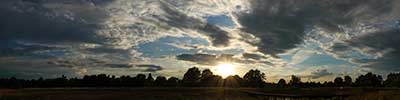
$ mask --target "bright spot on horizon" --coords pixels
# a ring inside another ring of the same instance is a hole
[[[213,71],[217,73],[215,74],[222,76],[224,78],[228,77],[228,76],[237,74],[235,70],[235,65],[227,63],[222,63],[213,68],[215,70]]]

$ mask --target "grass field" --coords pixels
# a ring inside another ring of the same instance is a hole
[[[40,88],[31,88],[29,89],[0,89],[0,100],[400,100],[400,89],[385,89],[363,88],[345,88],[341,89],[337,88],[304,88],[302,89],[298,88],[276,89],[257,89],[243,88],[239,89],[227,88],[48,88],[44,89]]]

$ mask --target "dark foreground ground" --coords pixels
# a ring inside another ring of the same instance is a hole
[[[277,89],[255,89],[243,88],[239,89],[227,88],[46,88],[36,89],[32,88],[30,89],[0,89],[0,100],[400,100],[400,89],[392,89],[356,88],[305,88],[301,89],[297,88]]]

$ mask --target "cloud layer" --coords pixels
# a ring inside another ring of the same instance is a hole
[[[94,69],[99,72],[105,72],[110,70],[140,68],[132,71],[161,72],[168,69],[163,66],[149,64],[150,60],[158,57],[168,60],[178,60],[191,62],[198,65],[215,65],[221,62],[232,62],[244,64],[261,66],[265,68],[276,67],[285,67],[289,70],[294,66],[308,60],[311,55],[331,56],[336,59],[343,60],[356,65],[361,69],[366,68],[381,72],[400,71],[396,60],[400,59],[400,46],[396,45],[400,42],[400,10],[400,0],[309,0],[70,0],[66,1],[52,0],[1,0],[0,5],[0,31],[0,59],[4,59],[3,64],[12,66],[17,65],[35,63],[45,66],[50,69],[54,66],[61,69],[66,68],[74,74],[78,73],[82,74],[89,73]],[[159,42],[157,46],[146,47],[152,49],[140,50],[144,44],[156,42],[166,37],[173,37],[167,41],[181,41],[167,43]],[[208,22],[212,16],[225,16],[227,20],[232,20],[232,25],[227,25],[214,19],[215,22]],[[330,74],[327,70],[319,70],[314,77]],[[153,52],[157,56],[148,56],[143,53]],[[1,68],[11,70],[23,70],[5,67]],[[289,53],[296,50],[305,52]],[[16,60],[20,63],[7,63]],[[282,55],[292,56],[290,59]],[[28,60],[35,58],[35,62]],[[180,39],[189,39],[182,42]],[[174,53],[161,53],[166,51]]]

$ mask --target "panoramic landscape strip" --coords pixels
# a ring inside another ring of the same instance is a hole
[[[0,87],[7,88],[35,88],[64,87],[224,87],[237,88],[241,87],[264,88],[270,88],[274,87],[278,88],[293,87],[301,88],[320,87],[400,87],[400,73],[392,73],[388,75],[386,80],[383,80],[382,76],[374,74],[370,72],[364,75],[361,75],[354,79],[349,76],[340,77],[336,77],[333,81],[317,82],[307,81],[303,82],[299,76],[292,75],[290,80],[286,81],[287,80],[281,79],[275,83],[266,83],[267,78],[264,73],[256,69],[248,71],[243,77],[236,75],[232,75],[224,78],[219,75],[214,75],[212,71],[208,69],[202,71],[196,67],[194,67],[187,70],[182,79],[175,77],[171,77],[167,78],[164,76],[158,76],[154,78],[150,72],[147,76],[144,74],[138,74],[135,76],[122,76],[118,77],[111,75],[102,74],[96,75],[86,75],[81,78],[68,78],[64,75],[58,78],[50,79],[42,79],[44,78],[34,79],[30,80],[18,79],[14,77],[10,78],[6,78],[0,79]]]

